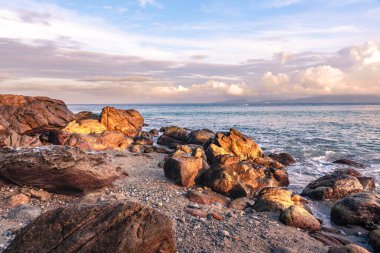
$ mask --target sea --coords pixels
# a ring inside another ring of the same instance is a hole
[[[206,128],[215,131],[227,131],[232,127],[251,137],[260,145],[265,152],[287,152],[296,159],[297,164],[287,167],[290,180],[290,188],[295,192],[300,193],[307,184],[315,179],[344,166],[331,163],[338,159],[349,159],[364,164],[365,168],[355,168],[364,175],[374,177],[378,186],[380,183],[380,105],[362,104],[118,104],[114,105],[69,105],[69,109],[76,113],[82,111],[91,111],[99,114],[104,106],[113,106],[120,109],[136,109],[142,114],[147,124],[146,130],[165,126],[174,125],[194,130]]]

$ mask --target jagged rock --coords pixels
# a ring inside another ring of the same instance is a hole
[[[35,136],[21,135],[10,129],[5,129],[4,127],[2,131],[0,126],[0,147],[37,147],[42,145],[40,140],[38,136]]]
[[[180,156],[179,155],[170,157],[165,160],[164,168],[165,176],[175,181],[175,183],[181,186],[189,187],[195,185],[195,179],[198,175],[199,171],[203,168],[202,158],[190,156],[183,152],[184,154]]]
[[[51,198],[51,194],[48,192],[41,190],[41,189],[37,191],[38,190],[31,189],[29,192],[32,198],[35,198],[41,201],[46,201],[50,199]]]
[[[286,225],[287,225],[305,230],[310,231],[317,231],[321,230],[321,225],[319,221],[310,213],[302,207],[296,206],[293,205],[281,212],[279,220]]]
[[[183,141],[181,141],[165,135],[161,135],[157,140],[157,144],[162,145],[168,146],[170,148],[176,148],[176,146],[181,145],[187,144]]]
[[[17,149],[5,148],[0,148],[0,177],[15,184],[23,186],[24,185],[44,189],[52,192],[69,193],[73,194],[84,193],[96,190],[109,185],[115,180],[123,176],[121,168],[111,164],[107,155],[99,153],[89,153],[77,148],[57,146],[49,146],[51,147]]]
[[[91,119],[84,119],[86,120],[77,121],[73,121],[68,124],[63,130],[70,133],[87,134],[94,134],[92,133],[98,134],[103,132],[107,130],[105,126],[97,120]]]
[[[144,145],[133,145],[129,148],[130,152],[135,153],[142,153],[146,150],[145,149]]]
[[[227,204],[229,200],[225,197],[211,191],[205,190],[201,192],[197,190],[190,190],[187,195],[187,198],[191,201],[200,204],[206,205],[210,205],[215,203],[219,203],[223,205],[225,205]]]
[[[221,150],[216,148],[217,147],[222,149],[223,154],[229,154],[237,157],[241,160],[252,160],[258,157],[263,157],[264,154],[258,144],[254,142],[254,140],[248,137],[236,130],[236,129],[232,128],[229,132],[225,133],[221,132],[216,133],[215,138],[214,136],[213,143],[209,146],[216,145],[211,149],[215,149],[217,152],[213,154],[209,152],[210,156],[207,158],[211,161],[218,155]]]
[[[176,252],[174,233],[170,218],[163,214],[153,209],[134,202],[112,203],[105,203],[97,204],[81,204],[59,208],[45,213],[30,223],[19,232],[4,253],[45,252],[50,252],[61,253],[68,252],[110,252],[117,253],[132,252],[136,253],[140,252],[153,253],[158,252],[169,253]]]
[[[364,248],[361,247],[355,244],[346,244],[348,245],[338,246],[334,246],[329,248],[328,253],[369,253],[369,251]]]
[[[84,111],[80,112],[75,115],[75,119],[77,122],[81,122],[83,120],[90,120],[88,119],[94,120],[98,120],[99,122],[99,115],[89,111]]]
[[[289,183],[286,170],[284,169],[276,169],[259,166],[260,167],[255,167],[248,162],[240,161],[240,157],[228,155],[221,156],[218,156],[214,161],[213,165],[208,169],[203,171],[199,178],[199,183],[210,188],[219,193],[233,198],[246,197],[251,197],[258,191],[265,187],[274,186],[287,186]]]
[[[144,120],[142,116],[138,111],[131,109],[127,110],[123,110],[117,109],[113,107],[104,107],[101,114],[100,118],[100,122],[107,128],[107,130],[120,132],[130,137],[138,136],[141,132],[144,124]]]
[[[262,212],[269,211],[274,212],[279,211],[283,211],[293,205],[308,209],[307,208],[307,201],[300,196],[292,194],[290,191],[281,188],[273,187],[269,187],[261,190],[258,195],[254,205],[254,210]]]
[[[30,198],[26,195],[21,193],[20,194],[16,194],[12,196],[8,199],[8,205],[11,207],[17,207],[19,206],[28,204],[30,202]]]
[[[74,119],[74,114],[70,111],[68,109],[64,102],[60,100],[51,99],[46,97],[33,97],[14,95],[0,95],[0,123],[5,129],[9,129],[20,135],[28,134],[28,135],[50,131],[59,130],[63,128]]]
[[[334,223],[338,225],[357,225],[367,227],[380,222],[380,195],[374,193],[365,192],[352,195],[348,196],[334,204],[331,210],[331,218]]]
[[[369,237],[370,242],[376,253],[379,253],[380,251],[380,229],[376,229],[376,230],[371,231]]]
[[[362,168],[366,167],[364,165],[348,159],[340,159],[333,162],[333,163],[337,164],[341,164],[350,166],[355,167]]]
[[[152,139],[144,137],[135,137],[134,140],[134,144],[137,145],[153,145],[154,141]]]
[[[159,131],[156,129],[151,129],[149,132],[150,135],[154,137],[159,136]]]
[[[210,139],[214,138],[215,134],[214,132],[208,129],[199,129],[201,130],[197,130],[190,132],[187,139],[187,143],[192,144],[203,145]]]
[[[360,192],[364,190],[372,190],[375,186],[374,179],[366,177],[362,177],[360,173],[355,170],[351,169],[341,169],[333,172],[332,174],[326,175],[308,184],[301,194],[301,195],[310,197],[310,198],[319,200],[332,199],[338,199],[342,198],[351,194]]]
[[[288,166],[293,164],[296,163],[296,162],[292,156],[286,153],[280,153],[278,154],[272,153],[268,155],[270,158],[280,163],[285,166]]]
[[[159,132],[163,132],[163,135],[168,136],[182,142],[186,143],[189,133],[189,131],[183,128],[181,128],[177,126],[171,126],[167,127],[162,127]]]

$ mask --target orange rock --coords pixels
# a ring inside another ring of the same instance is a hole
[[[186,212],[189,214],[193,216],[201,218],[205,218],[207,217],[207,213],[199,209],[188,208],[187,207]]]
[[[8,201],[8,205],[12,207],[16,207],[21,205],[25,205],[29,203],[30,202],[30,198],[26,195],[21,193],[22,194],[17,194],[10,197]]]
[[[86,134],[101,133],[107,130],[105,126],[97,120],[91,119],[87,119],[76,122],[78,121],[73,121],[68,124],[63,130],[72,133]]]
[[[213,218],[215,218],[217,220],[222,220],[223,218],[223,217],[215,212],[212,212],[211,214]]]
[[[228,199],[227,198],[223,196],[218,194],[211,191],[206,191],[200,192],[196,190],[192,190],[187,194],[187,198],[191,201],[199,204],[208,205],[216,203],[219,203],[225,205],[228,203]]]

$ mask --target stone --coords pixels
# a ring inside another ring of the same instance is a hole
[[[360,226],[367,227],[380,222],[380,195],[375,193],[364,192],[353,195],[348,196],[337,202],[332,206],[331,211],[331,219],[335,224],[344,226],[351,225],[356,225]]]
[[[22,205],[11,209],[7,218],[12,219],[31,220],[33,220],[37,218],[42,212],[41,208],[38,206],[33,206],[29,204],[25,204],[27,205]]]
[[[91,119],[83,119],[85,120],[77,121],[73,121],[68,124],[63,130],[70,133],[87,134],[98,134],[103,132],[107,130],[105,126],[96,119],[97,120]]]
[[[157,144],[162,145],[168,146],[170,148],[176,148],[176,146],[186,144],[186,142],[182,141],[176,139],[165,135],[160,135],[157,140]]]
[[[45,213],[30,223],[19,231],[4,253],[39,252],[53,252],[57,253],[72,252],[111,252],[115,253],[130,252],[143,252],[152,253],[156,252],[171,253],[176,252],[174,233],[173,226],[171,219],[158,211],[135,202],[107,202],[96,204],[81,204],[59,208]]]
[[[208,129],[201,129],[199,130],[191,131],[188,136],[187,141],[187,143],[192,144],[202,145],[202,146],[209,140],[213,138],[214,138],[215,134],[214,132]]]
[[[99,122],[99,115],[89,111],[83,111],[81,112],[80,112],[75,115],[75,119],[77,122],[81,122],[83,120],[98,120]]]
[[[363,168],[365,167],[364,165],[354,161],[347,159],[340,159],[333,162],[335,164],[339,164],[346,165],[359,168]]]
[[[215,147],[211,148],[219,151],[215,148],[218,147],[223,149],[223,153],[238,157],[241,160],[252,160],[258,157],[262,157],[264,154],[262,150],[256,142],[251,138],[250,138],[236,130],[236,129],[232,128],[229,132],[217,132],[213,140],[213,144],[217,147]],[[220,152],[212,153],[209,152],[209,156],[208,157],[209,161],[213,161],[213,160]]]
[[[296,163],[295,159],[290,155],[287,153],[283,153],[275,154],[277,153],[272,153],[268,155],[270,158],[280,163],[285,166],[288,166],[293,164]]]
[[[311,197],[310,198],[318,200],[333,199],[339,199],[354,193],[363,192],[364,188],[360,180],[365,184],[367,190],[374,186],[374,181],[370,179],[366,178],[362,178],[360,173],[352,169],[346,170],[337,170],[330,174],[324,176],[308,184],[300,195]]]
[[[317,231],[321,230],[321,225],[320,223],[313,215],[303,208],[298,206],[293,205],[281,212],[279,219],[280,221],[286,225],[302,229],[302,230],[313,231]]]
[[[137,145],[153,145],[154,141],[152,139],[144,137],[135,137],[134,140],[134,144]]]
[[[221,215],[215,212],[211,212],[211,216],[215,219],[218,220],[222,220],[223,218]]]
[[[30,198],[26,195],[21,193],[20,194],[16,194],[12,196],[8,199],[8,205],[11,207],[17,207],[19,206],[28,204],[30,202]]]
[[[228,201],[228,199],[227,198],[223,196],[213,192],[209,190],[205,190],[201,192],[197,190],[190,190],[187,194],[186,198],[187,197],[190,201],[200,204],[206,205],[210,205],[215,203],[219,203],[223,205],[227,205]]]
[[[50,199],[51,199],[51,194],[48,192],[44,191],[41,189],[37,191],[38,190],[31,189],[29,192],[32,198],[35,198],[41,201],[46,201]]]
[[[343,239],[339,235],[335,235],[338,232],[334,232],[335,234],[334,234],[330,232],[326,233],[323,231],[312,231],[314,232],[309,232],[309,235],[318,241],[322,242],[325,245],[330,247],[333,246],[342,246],[350,243],[350,241]],[[324,230],[327,228],[323,227],[321,228]]]
[[[232,201],[229,202],[228,207],[228,208],[232,208],[238,210],[243,210],[249,207],[252,207],[254,203],[253,201],[247,198],[243,197],[232,200]]]
[[[287,186],[289,183],[287,173],[285,169],[280,169],[268,168],[261,166],[256,167],[250,163],[245,161],[240,161],[240,158],[236,156],[226,155],[219,155],[214,161],[211,167],[203,171],[202,172],[199,177],[199,184],[206,186],[221,194],[234,198],[245,197],[251,197],[258,191],[265,187]]]
[[[198,175],[199,171],[203,168],[202,158],[198,157],[188,156],[173,156],[165,160],[164,168],[165,176],[170,179],[174,180],[177,185],[188,187],[195,185],[195,179]]]
[[[132,109],[126,110],[117,109],[113,107],[104,107],[101,114],[100,118],[100,122],[105,126],[107,130],[121,132],[129,137],[133,137],[137,136],[142,132],[142,128],[144,124],[144,119],[141,114],[137,111]]]
[[[80,194],[100,189],[111,184],[115,180],[123,177],[122,169],[112,164],[110,159],[105,153],[88,153],[78,148],[58,146],[52,146],[48,147],[14,149],[10,148],[0,148],[0,176],[8,181],[18,185],[40,188],[53,192],[72,194]]]
[[[15,95],[0,95],[0,125],[2,125],[4,129],[9,129],[20,135],[29,135],[41,133],[49,131],[59,130],[63,128],[74,119],[74,115],[67,107],[63,101],[53,99],[46,97],[34,97]]]
[[[131,151],[129,152],[136,153],[143,153],[145,149],[146,148],[142,145],[132,145],[129,150]]]
[[[278,247],[274,249],[270,252],[273,253],[298,253],[300,252],[287,247]]]
[[[369,253],[369,251],[364,248],[359,246],[355,244],[346,244],[348,245],[338,246],[330,247],[328,251],[328,253]]]
[[[155,137],[159,136],[159,131],[156,129],[151,129],[149,132],[150,135],[154,137]]]
[[[25,135],[21,135],[10,129],[5,129],[1,130],[0,131],[0,147],[17,147],[15,148],[22,147],[37,147],[42,145],[38,135],[34,136]]]
[[[186,208],[186,212],[192,216],[200,218],[205,218],[207,217],[207,213],[199,209],[190,208]]]
[[[270,212],[283,211],[291,206],[295,205],[300,207],[305,208],[308,202],[300,196],[292,194],[292,192],[281,188],[273,187],[268,187],[263,189],[259,192],[253,208],[257,211],[261,212],[270,211]]]
[[[186,143],[187,139],[188,139],[189,131],[183,128],[181,128],[177,126],[167,126],[169,127],[164,127],[159,130],[164,133],[163,134],[163,135],[168,136],[179,141]]]
[[[369,235],[369,240],[372,246],[376,253],[380,252],[380,229],[375,229],[377,230],[372,230]]]

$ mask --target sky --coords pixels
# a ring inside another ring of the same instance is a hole
[[[38,0],[0,0],[0,93],[49,96],[70,103],[197,103],[244,99],[255,100],[278,99],[288,99],[324,95],[380,95],[380,0],[372,0],[186,0]]]

